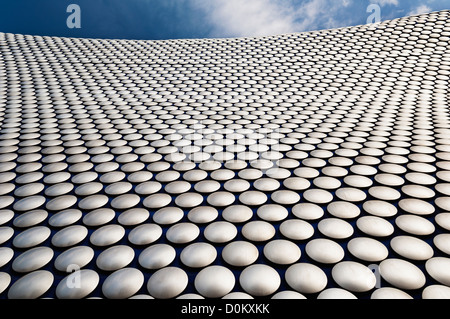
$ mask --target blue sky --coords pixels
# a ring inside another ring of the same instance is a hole
[[[374,3],[378,4],[381,10],[381,19],[386,20],[421,13],[450,9],[450,0],[1,0],[0,5],[0,32],[53,36],[122,39],[146,39],[151,40],[189,38],[211,38],[256,36],[316,30],[365,24],[369,15],[366,10],[369,4]],[[67,28],[66,20],[70,13],[66,12],[67,5],[74,3],[81,7],[81,28]]]

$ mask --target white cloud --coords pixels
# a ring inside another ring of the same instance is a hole
[[[313,0],[303,2],[301,6],[296,9],[297,23],[297,27],[299,31],[306,30],[312,30],[317,29],[321,26],[328,28],[335,28],[343,26],[342,19],[339,14],[339,9],[345,8],[351,5],[352,1],[348,0],[334,1],[336,0]]]
[[[399,0],[371,0],[371,3],[379,4],[380,6],[391,5],[398,6],[399,4]]]
[[[341,8],[351,6],[352,0],[307,0],[300,3],[288,0],[197,0],[195,2],[196,6],[204,11],[213,27],[211,36],[224,37],[231,36],[235,37],[248,36],[258,36],[279,34],[312,30],[324,26],[328,28],[338,27],[339,25],[335,18],[336,12]]]
[[[342,3],[342,5],[345,7],[349,7],[347,6],[351,5],[352,1],[350,0],[343,0]]]
[[[253,35],[258,36],[272,33],[283,33],[290,32],[293,22],[292,17],[288,10],[276,2],[269,0],[218,0],[214,1],[208,0],[201,0],[197,2],[207,13],[216,30],[226,34],[240,36]]]
[[[417,15],[431,12],[432,10],[431,8],[426,5],[421,5],[416,8],[408,13],[408,16]]]

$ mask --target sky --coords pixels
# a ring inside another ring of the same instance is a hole
[[[381,20],[388,20],[428,12],[450,9],[450,0],[1,0],[0,5],[0,32],[47,36],[117,39],[163,40],[168,39],[199,38],[249,37],[336,28],[365,24],[372,11],[366,12],[370,4],[378,4]],[[71,4],[76,4],[80,7],[79,23],[80,28],[69,28],[66,21],[73,12],[66,9]]]

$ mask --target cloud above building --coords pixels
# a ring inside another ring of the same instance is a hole
[[[285,0],[249,0],[245,1],[237,0],[194,0],[195,5],[203,10],[206,14],[208,22],[212,24],[212,35],[221,36],[259,36],[306,31],[319,28],[323,25],[327,28],[331,28],[339,26],[339,20],[336,19],[335,15],[338,11],[348,7],[352,4],[352,0],[309,0],[305,1]]]
[[[419,6],[415,8],[408,13],[409,16],[413,15],[417,15],[431,12],[432,10],[432,8],[426,5],[419,5]]]

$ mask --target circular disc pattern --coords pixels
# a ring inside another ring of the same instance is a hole
[[[159,41],[119,40],[45,37],[0,33],[0,298],[156,298],[269,298],[280,299],[374,298],[419,298],[450,297],[450,119],[448,107],[450,12],[442,11],[363,26],[252,38],[194,39]],[[78,274],[82,290],[69,289]]]

